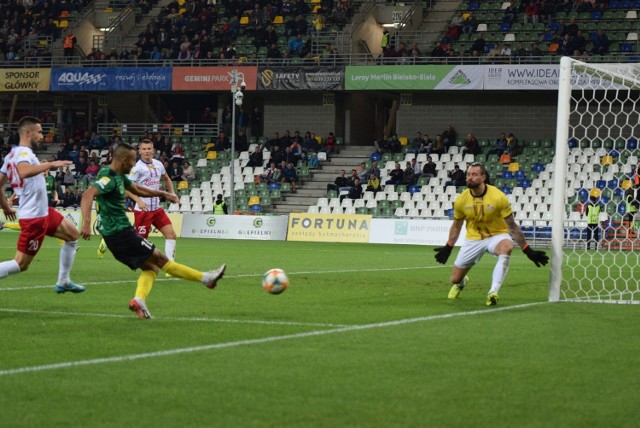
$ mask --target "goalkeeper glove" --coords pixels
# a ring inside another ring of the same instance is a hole
[[[545,252],[532,249],[527,243],[523,249],[523,251],[530,260],[535,263],[537,267],[543,266],[547,264],[549,259]]]
[[[435,256],[436,261],[440,263],[441,264],[445,264],[450,256],[453,249],[453,246],[451,246],[447,243],[444,247],[439,247],[434,249],[437,253]]]

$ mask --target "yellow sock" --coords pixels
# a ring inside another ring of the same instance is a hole
[[[143,270],[140,275],[138,279],[135,297],[139,297],[146,300],[156,279],[157,275],[154,271],[150,270]]]
[[[20,231],[21,229],[19,223],[5,223],[4,228]]]
[[[192,281],[201,281],[203,277],[203,273],[187,266],[170,260],[162,268],[162,270],[167,273],[174,277],[178,277],[184,279]]]

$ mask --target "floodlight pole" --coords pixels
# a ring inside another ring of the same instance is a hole
[[[243,73],[239,73],[235,67],[231,73],[232,112],[231,145],[230,160],[231,158],[230,169],[231,180],[230,185],[230,211],[232,215],[235,210],[235,151],[236,129],[236,106],[242,106],[243,102],[243,93],[242,91],[246,86],[244,79]],[[238,83],[239,77],[241,80],[240,87],[238,87]]]

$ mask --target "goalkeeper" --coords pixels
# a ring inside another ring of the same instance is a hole
[[[445,246],[436,248],[436,260],[442,264],[446,263],[459,236],[463,225],[466,220],[466,236],[455,261],[451,277],[452,287],[448,295],[448,299],[457,299],[468,280],[467,273],[478,262],[486,251],[499,259],[493,271],[491,286],[487,296],[486,305],[491,306],[496,305],[499,299],[499,291],[508,271],[510,256],[514,246],[512,237],[521,248],[527,257],[539,267],[548,264],[548,257],[544,252],[535,250],[528,245],[520,228],[515,222],[511,206],[505,194],[495,187],[488,184],[488,175],[483,163],[472,163],[468,168],[466,174],[467,189],[454,202],[454,220],[449,232],[449,239]]]

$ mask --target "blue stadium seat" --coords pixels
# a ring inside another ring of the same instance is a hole
[[[375,152],[371,154],[370,160],[373,161],[380,161],[381,157],[381,154],[379,152]]]
[[[576,138],[573,137],[569,139],[568,144],[569,148],[574,148],[578,147],[578,142]]]
[[[413,185],[409,186],[408,190],[412,196],[415,193],[419,193],[420,191],[420,186],[416,185]]]
[[[504,186],[499,189],[506,195],[513,193],[511,188],[507,186]]]
[[[632,137],[627,140],[627,148],[630,149],[636,149],[638,144],[637,139],[633,137]]]
[[[608,181],[608,188],[613,189],[615,189],[619,187],[619,182],[617,179],[613,179]]]
[[[606,180],[597,180],[596,183],[596,188],[601,189],[602,189],[606,188],[607,184]]]
[[[280,183],[274,182],[276,183],[270,183],[269,185],[269,189],[270,191],[278,189],[280,189]]]

